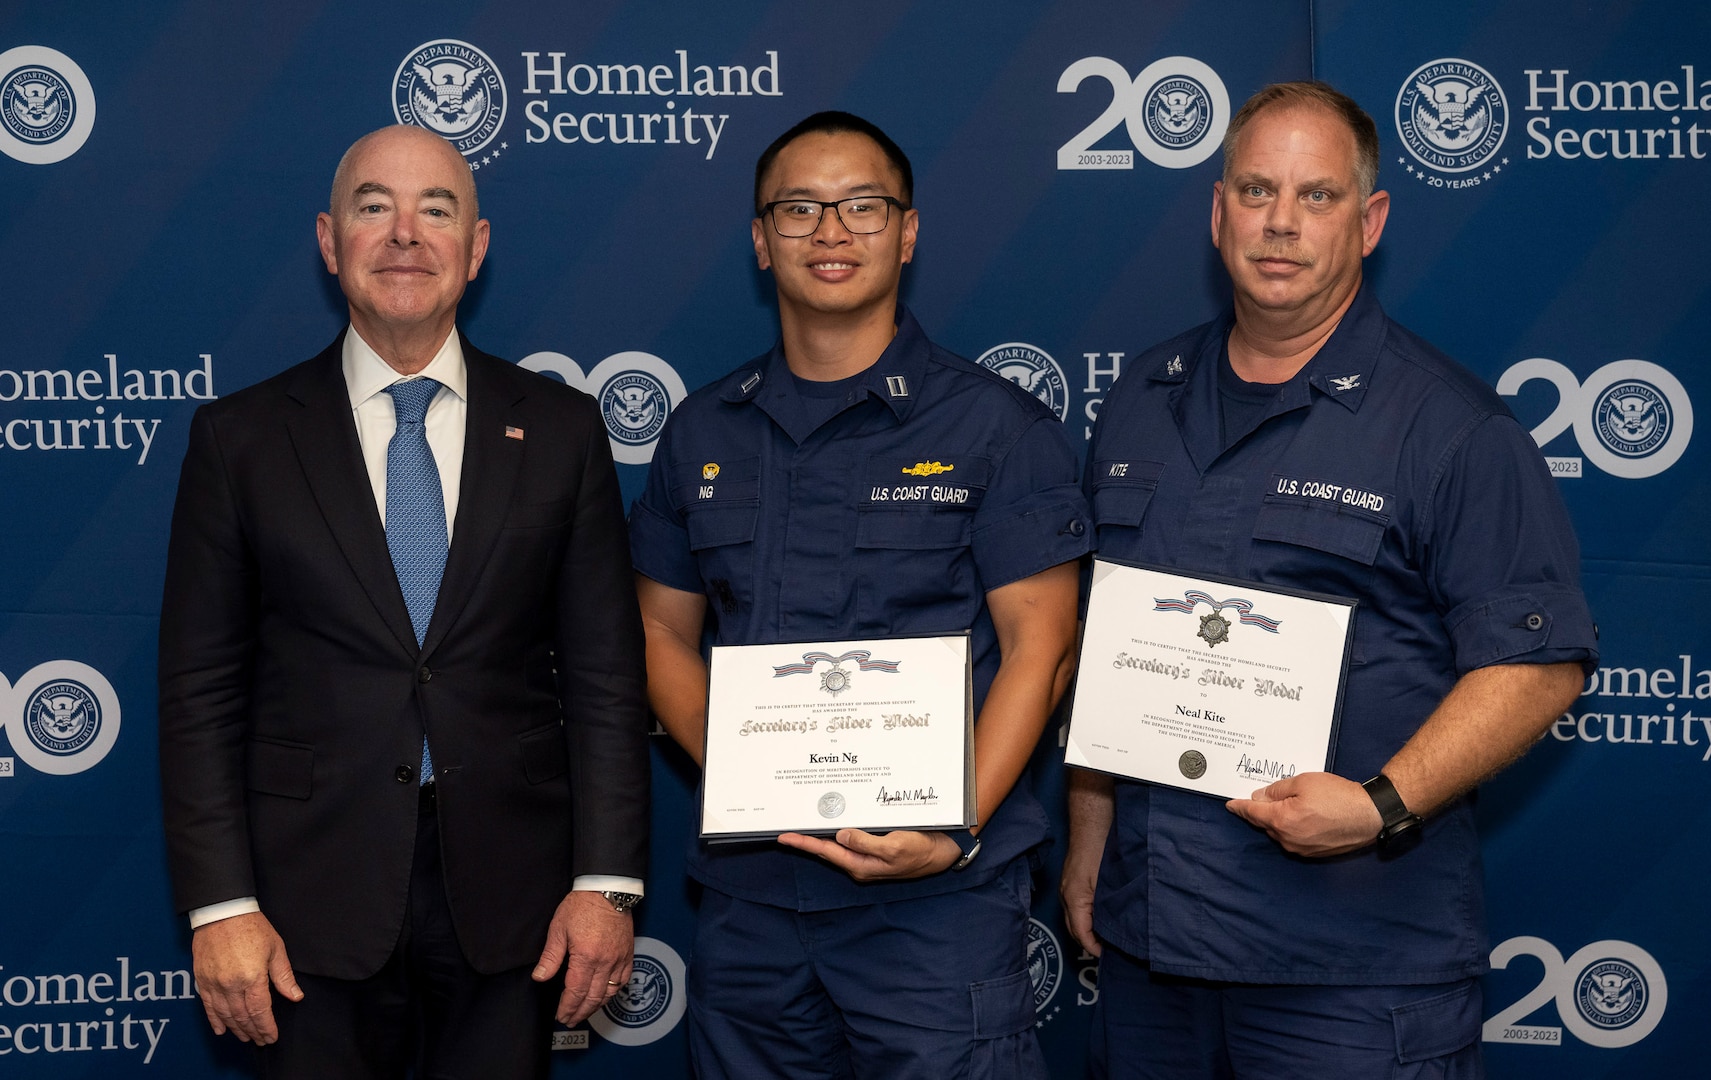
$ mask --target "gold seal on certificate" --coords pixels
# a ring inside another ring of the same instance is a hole
[[[1257,788],[1298,773],[1327,770],[1336,736],[1355,601],[1241,582],[1186,576],[1158,568],[1132,566],[1101,559],[1095,561],[1065,759],[1067,764],[1225,798],[1246,798]]]
[[[710,840],[759,839],[789,832],[828,834],[849,826],[869,830],[968,828],[976,818],[972,757],[972,669],[968,633],[943,636],[715,647],[711,650],[700,836]]]

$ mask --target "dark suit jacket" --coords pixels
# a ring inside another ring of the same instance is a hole
[[[643,648],[618,487],[602,420],[588,396],[465,345],[468,401],[460,500],[439,599],[422,648],[416,644],[361,454],[341,365],[342,336],[314,359],[196,411],[174,512],[160,630],[159,717],[165,829],[176,902],[181,911],[255,894],[298,970],[353,980],[376,973],[400,939],[416,828],[420,742],[426,729],[435,762],[445,880],[459,941],[474,967],[487,973],[534,963],[552,913],[578,873],[644,876],[649,777]]]

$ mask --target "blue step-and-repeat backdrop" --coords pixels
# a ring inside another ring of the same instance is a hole
[[[602,400],[626,496],[638,494],[660,425],[684,395],[772,342],[771,280],[755,270],[747,228],[753,159],[772,137],[806,113],[835,106],[874,118],[914,157],[922,229],[905,296],[935,338],[1034,390],[1081,440],[1123,364],[1149,343],[1212,316],[1227,296],[1208,236],[1210,190],[1230,109],[1267,82],[1318,75],[1354,94],[1379,122],[1392,217],[1369,270],[1389,311],[1495,384],[1543,447],[1581,532],[1584,581],[1602,628],[1603,665],[1528,758],[1486,788],[1481,808],[1492,914],[1484,1041],[1493,1076],[1693,1076],[1711,999],[1706,912],[1711,734],[1711,595],[1706,438],[1694,441],[1695,402],[1708,402],[1711,227],[1711,13],[1691,0],[1577,6],[1536,0],[1399,5],[1333,0],[777,3],[218,3],[7,4],[0,26],[0,481],[0,1075],[226,1077],[246,1069],[249,1049],[209,1035],[189,975],[188,931],[169,903],[158,807],[154,659],[167,524],[192,410],[317,352],[341,327],[343,299],[321,266],[312,231],[339,154],[361,132],[412,117],[456,139],[475,173],[494,246],[461,320],[479,346],[579,385]],[[686,1076],[683,969],[693,921],[683,864],[694,778],[685,757],[657,738],[654,863],[638,924],[639,984],[583,1028],[557,1033],[556,1072]],[[1053,875],[1042,882],[1030,944],[1040,1035],[1056,1076],[1079,1076],[1097,971],[1063,931]],[[1055,735],[1036,758],[1047,795],[1063,790]]]

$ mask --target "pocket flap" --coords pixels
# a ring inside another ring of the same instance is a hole
[[[539,784],[563,775],[568,771],[568,754],[562,724],[556,722],[525,732],[517,737],[526,779],[532,784]]]
[[[1444,994],[1396,1007],[1391,1010],[1394,1024],[1398,1059],[1404,1065],[1448,1056],[1474,1043],[1480,1036],[1483,998],[1476,981],[1470,980],[1467,984]]]
[[[972,515],[965,512],[916,509],[905,510],[863,509],[858,512],[856,544],[857,548],[908,549],[925,550],[969,546],[972,534]]]
[[[690,509],[685,515],[685,525],[691,551],[714,547],[753,541],[757,522],[759,508],[758,504],[742,505],[708,504]]]
[[[1376,561],[1388,523],[1386,519],[1305,502],[1280,500],[1267,502],[1261,507],[1254,532],[1255,539],[1287,543],[1327,552],[1370,566]]]
[[[1015,1035],[1032,1028],[1036,1020],[1031,980],[1028,972],[1024,970],[1014,974],[970,985],[974,1012],[974,1039],[989,1039]]]
[[[1110,484],[1095,488],[1093,500],[1093,517],[1096,525],[1139,526],[1145,516],[1146,510],[1156,490],[1155,486],[1134,484]]]
[[[252,791],[298,799],[308,799],[312,793],[313,751],[309,746],[255,737],[248,743],[246,755],[246,786]]]

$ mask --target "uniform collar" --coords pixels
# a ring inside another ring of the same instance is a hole
[[[1309,388],[1314,389],[1352,411],[1358,411],[1387,335],[1388,321],[1369,285],[1363,281],[1351,306],[1321,349],[1285,387],[1283,408],[1295,408],[1310,402]],[[1234,322],[1234,312],[1228,308],[1189,352],[1175,352],[1159,359],[1145,377],[1150,381],[1171,384],[1187,383],[1195,372],[1211,379],[1215,390],[1217,362]]]
[[[1312,404],[1316,392],[1353,412],[1358,411],[1375,368],[1387,331],[1388,322],[1369,285],[1363,281],[1351,306],[1318,353],[1290,381],[1280,385],[1278,399],[1267,412],[1267,418]],[[1234,321],[1233,308],[1211,324],[1200,339],[1190,342],[1188,351],[1163,356],[1146,375],[1149,381],[1176,385],[1171,392],[1172,409],[1190,456],[1203,474],[1223,452],[1218,378],[1219,362]]]
[[[905,306],[898,305],[896,335],[876,361],[861,373],[852,392],[859,397],[874,397],[885,403],[900,423],[907,417],[921,390],[932,346],[915,318]],[[790,430],[785,418],[794,413],[797,396],[783,352],[781,340],[769,351],[725,378],[720,391],[720,400],[732,403],[751,402]]]
[[[1369,283],[1364,279],[1352,304],[1330,337],[1296,378],[1352,412],[1358,412],[1376,367],[1388,330],[1388,320]]]

